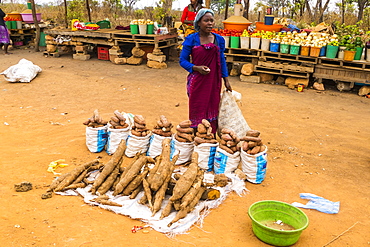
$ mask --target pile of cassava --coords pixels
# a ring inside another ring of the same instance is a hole
[[[182,173],[174,173],[175,165],[178,156],[174,156],[171,161],[170,157],[171,149],[170,145],[171,139],[167,138],[162,141],[162,154],[154,159],[143,154],[138,154],[133,158],[129,158],[124,155],[126,147],[126,143],[123,139],[117,149],[108,162],[104,165],[97,160],[92,161],[77,167],[70,172],[62,175],[53,181],[47,192],[60,192],[70,189],[83,188],[91,184],[90,192],[99,196],[93,200],[103,205],[118,206],[122,206],[109,200],[108,196],[104,194],[109,190],[113,191],[113,195],[129,196],[130,199],[134,199],[141,191],[145,191],[143,195],[137,202],[148,206],[154,215],[162,209],[160,219],[167,217],[173,209],[178,211],[176,217],[169,223],[169,227],[175,222],[184,217],[191,212],[201,199],[217,199],[220,195],[219,191],[209,187],[217,185],[223,179],[215,179],[215,184],[205,184],[203,181],[204,171],[199,168],[198,163],[198,154],[193,152],[191,161],[186,170]],[[90,173],[100,169],[99,175],[92,181],[88,179]],[[166,195],[170,195],[168,203],[164,205],[164,199]]]

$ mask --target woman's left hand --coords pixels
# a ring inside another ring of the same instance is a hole
[[[232,92],[232,89],[227,77],[223,78],[224,80],[224,84],[227,91]]]

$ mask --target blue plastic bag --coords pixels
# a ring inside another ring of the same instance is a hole
[[[327,213],[330,214],[335,214],[339,212],[339,210],[340,202],[334,202],[310,193],[300,193],[300,198],[310,200],[306,205],[297,202],[293,202],[292,205],[298,207],[309,209],[315,209],[321,212]]]

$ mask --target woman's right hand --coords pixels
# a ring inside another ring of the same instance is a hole
[[[206,66],[193,66],[193,71],[196,71],[203,75],[206,75],[210,73],[210,68]]]

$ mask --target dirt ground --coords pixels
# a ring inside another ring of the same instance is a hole
[[[299,197],[300,192],[312,193],[332,201],[340,202],[339,214],[327,214],[314,210],[302,209],[310,219],[309,227],[304,231],[295,247],[317,247],[370,246],[369,197],[370,165],[370,100],[359,96],[353,92],[341,93],[335,89],[329,89],[323,92],[307,89],[301,93],[280,85],[244,83],[236,77],[230,77],[231,86],[243,96],[241,109],[251,128],[259,130],[268,148],[268,168],[265,181],[258,185],[246,183],[249,193],[241,197],[233,193],[206,217],[202,227],[195,225],[188,233],[171,238],[153,230],[146,234],[141,232],[131,233],[131,228],[142,223],[136,220],[85,204],[81,198],[54,195],[51,199],[42,200],[41,196],[55,177],[47,171],[49,162],[64,158],[70,166],[58,169],[63,173],[100,155],[105,163],[110,157],[105,153],[90,153],[85,144],[85,126],[81,123],[91,116],[94,109],[98,109],[106,120],[117,110],[144,115],[151,128],[161,113],[174,123],[187,119],[188,113],[185,80],[187,73],[175,62],[170,62],[167,70],[155,70],[142,66],[118,65],[93,58],[88,61],[73,60],[71,56],[44,58],[42,54],[27,50],[13,50],[10,56],[0,55],[0,72],[26,58],[44,69],[31,83],[10,83],[0,76],[0,199],[0,237],[2,246],[192,246],[212,247],[217,246],[270,246],[255,238],[247,212],[252,203],[262,200],[308,203]],[[15,192],[13,185],[24,181],[32,182],[34,189],[27,192]]]

